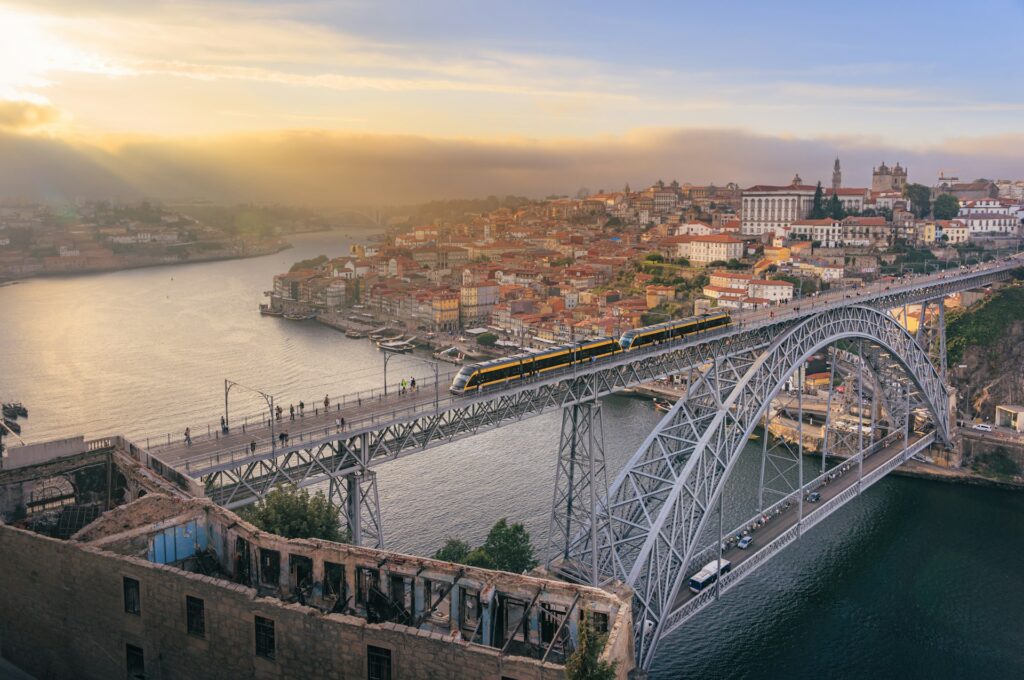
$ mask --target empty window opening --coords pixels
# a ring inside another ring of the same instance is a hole
[[[278,585],[280,578],[280,553],[277,551],[260,548],[260,582],[269,585]]]
[[[345,568],[344,565],[328,562],[324,562],[324,594],[326,598],[334,598],[343,606],[346,599]]]

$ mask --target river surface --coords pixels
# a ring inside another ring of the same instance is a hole
[[[1024,494],[890,477],[833,515],[710,608],[663,641],[651,678],[903,678],[1024,678]],[[75,434],[156,437],[218,419],[223,410],[225,378],[274,395],[280,404],[382,386],[382,357],[367,340],[353,340],[315,323],[261,317],[256,310],[273,277],[301,258],[345,253],[353,237],[332,233],[291,237],[296,248],[262,258],[144,269],[67,278],[36,279],[0,289],[1,400],[21,400],[31,412],[23,427],[28,442]],[[377,467],[387,546],[420,555],[432,553],[450,535],[481,543],[489,527],[502,516],[525,523],[541,553],[546,546],[560,415],[552,413]],[[619,470],[660,418],[647,400],[613,396],[602,403],[609,475]],[[750,515],[758,472],[757,452],[753,446],[730,479],[725,521]],[[256,394],[239,387],[231,391],[231,412],[256,412],[261,404]],[[427,368],[403,356],[389,364],[389,377],[430,373]]]

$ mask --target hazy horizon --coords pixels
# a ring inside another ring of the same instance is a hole
[[[1020,0],[986,2],[982,21],[957,24],[955,57],[940,54],[949,16],[933,3],[913,2],[892,6],[877,0],[829,9],[827,19],[796,1],[760,6],[738,2],[691,8],[654,1],[641,13],[619,3],[489,4],[445,0],[413,6],[388,0],[346,3],[278,0],[134,3],[121,0],[0,0],[0,198],[55,200],[145,196],[164,200],[271,201],[330,206],[413,203],[433,199],[518,194],[534,197],[664,181],[786,184],[797,172],[808,182],[831,180],[832,161],[841,156],[846,186],[869,186],[872,165],[900,162],[910,170],[910,180],[931,185],[940,170],[963,178],[1024,178],[1024,92],[1019,86],[1020,44],[991,37],[990,20],[1008,26],[1024,17]]]

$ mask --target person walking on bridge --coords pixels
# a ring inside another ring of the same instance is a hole
[[[299,405],[300,417],[304,417],[304,402],[300,401]]]
[[[186,427],[184,433],[184,442],[189,448],[192,444],[190,429],[189,427]]]
[[[295,420],[295,409],[294,405],[290,405],[289,410],[290,418],[291,422]]]
[[[324,401],[324,408],[326,412],[329,408],[330,403],[329,396],[325,394]]]

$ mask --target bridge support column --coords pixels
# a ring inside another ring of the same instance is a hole
[[[558,459],[550,524],[550,549],[549,566],[558,559],[557,568],[569,577],[584,583],[598,584],[600,578],[597,562],[598,552],[592,548],[597,544],[597,505],[600,499],[606,497],[608,488],[605,464],[603,429],[600,401],[577,403],[563,409]]]
[[[360,448],[358,452],[350,450],[348,461],[356,463],[355,469],[341,475],[330,477],[328,499],[339,511],[349,532],[349,540],[354,545],[377,548],[384,548],[384,543],[376,472],[367,468],[365,462],[367,436],[363,435],[359,440]],[[339,446],[346,446],[345,442],[339,442]]]

